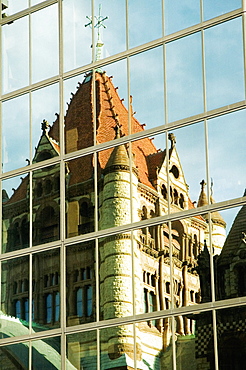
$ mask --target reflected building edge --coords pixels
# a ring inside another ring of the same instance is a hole
[[[165,224],[143,228],[133,232],[104,237],[99,240],[100,288],[100,301],[99,316],[101,320],[131,316],[135,311],[139,314],[211,301],[210,272],[210,249],[221,256],[215,258],[215,268],[218,288],[217,297],[221,299],[245,295],[244,268],[244,252],[245,240],[237,236],[245,232],[234,225],[245,220],[243,206],[225,242],[225,222],[218,212],[212,213],[212,246],[208,249],[209,241],[208,215],[197,216],[171,222],[171,229]],[[169,149],[158,151],[150,138],[145,138],[132,143],[132,156],[126,143],[98,153],[97,169],[99,218],[99,228],[104,229],[167,214],[169,196],[171,213],[193,208],[178,152],[174,135],[169,133]],[[67,247],[67,277],[66,281],[67,303],[67,326],[76,325],[96,320],[95,275],[95,247],[93,241]],[[66,163],[66,232],[68,238],[94,231],[95,190],[94,163],[92,154]],[[60,326],[60,257],[59,248],[48,252],[33,254],[32,294],[33,298],[32,326],[36,331]],[[59,239],[59,187],[60,181],[58,164],[33,171],[33,244],[38,245]],[[98,143],[105,142],[128,134],[128,112],[121,101],[111,80],[105,73],[96,72],[96,126]],[[66,152],[72,152],[93,145],[92,76],[88,73],[72,98],[65,117]],[[164,368],[169,359],[172,340],[172,328],[168,317],[135,324],[137,368],[141,369],[147,363],[150,368]],[[29,180],[27,175],[11,197],[4,190],[3,205],[3,222],[6,231],[3,246],[5,253],[26,247],[29,236],[29,216],[28,212]],[[116,368],[129,369],[134,367],[134,328],[130,325],[104,329],[101,334],[101,368]],[[20,273],[18,263],[9,263],[7,269],[2,271],[3,292],[8,290],[8,299],[2,295],[2,311],[7,317],[13,316],[20,320],[19,325],[28,326],[29,316],[22,296],[20,301],[17,296],[29,290],[29,263],[22,260]],[[207,324],[205,314],[195,318],[190,315],[186,317],[177,317],[174,331],[179,348],[183,346],[181,338],[185,338],[191,342],[189,347],[186,341],[183,350],[184,356],[190,356],[196,340],[196,351],[192,353],[195,368],[207,362],[207,369],[212,368],[213,361],[199,349],[205,339],[199,339],[203,330],[212,337],[212,324]],[[76,368],[92,369],[97,367],[95,333],[88,333],[81,339],[69,346],[68,357]],[[58,118],[51,128],[45,120],[42,124],[42,133],[33,161],[39,162],[59,155],[58,132]],[[202,181],[198,207],[208,204],[204,181]],[[134,132],[143,131],[143,126],[131,115],[131,124]],[[133,257],[135,266],[134,275],[131,269]],[[17,279],[19,275],[24,279],[22,285]],[[240,294],[235,292],[237,281]],[[231,263],[235,272],[231,274]],[[234,292],[227,290],[234,286]],[[220,346],[219,354],[224,353]]]

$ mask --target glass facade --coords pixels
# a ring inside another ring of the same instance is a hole
[[[125,370],[230,370],[242,370],[246,361],[246,187],[245,163],[246,153],[246,85],[246,0],[182,0],[113,0],[1,0],[0,152],[1,216],[0,260],[1,294],[0,323],[0,369]]]

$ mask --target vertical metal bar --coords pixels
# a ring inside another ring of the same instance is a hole
[[[245,93],[245,97],[243,98],[246,98],[246,0],[242,0],[242,12],[243,10],[242,19],[242,28],[243,46],[244,64],[244,81]]]
[[[176,356],[176,349],[175,332],[175,317],[173,316],[171,317],[172,333],[172,347],[173,363],[172,361],[173,366],[172,370],[176,370],[177,369]]]
[[[218,353],[218,347],[217,342],[218,344],[217,335],[217,327],[216,312],[214,309],[212,312],[213,334],[214,338],[214,356],[215,366],[215,370],[219,370]]]

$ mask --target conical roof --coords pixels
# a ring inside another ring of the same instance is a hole
[[[201,186],[201,190],[200,195],[198,201],[197,207],[201,207],[205,205],[208,205],[208,200],[207,195],[205,189],[206,182],[203,179],[200,184]]]
[[[122,166],[126,167],[126,165],[129,169],[129,158],[125,145],[119,145],[114,148],[106,165],[105,169],[109,169],[109,168]]]
[[[237,215],[234,221],[229,233],[227,237],[221,253],[221,254],[218,259],[218,263],[219,265],[230,264],[230,263],[232,259],[237,253],[238,249],[241,244],[243,237],[243,233],[245,233],[246,231],[246,205],[244,205],[240,210]]]
[[[214,211],[216,212],[212,212],[211,217],[212,222],[216,224],[223,225],[221,226],[226,227],[226,223],[221,215],[218,211]],[[210,197],[211,203],[212,204],[216,203],[215,202],[215,201],[212,196]]]

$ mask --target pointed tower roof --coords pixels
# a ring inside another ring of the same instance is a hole
[[[117,146],[113,149],[113,150],[105,167],[105,170],[110,170],[108,169],[123,167],[121,168],[129,169],[129,157],[126,148],[124,144],[121,145]],[[118,125],[116,125],[114,129],[115,129],[116,134],[115,139],[120,138],[121,134],[120,133],[120,126]]]
[[[80,82],[76,92],[72,97],[65,118],[65,126],[66,152],[70,152],[88,147],[94,145],[94,130],[96,130],[96,142],[99,144],[115,139],[115,126],[120,125],[122,135],[129,135],[129,114],[118,94],[117,89],[113,84],[111,77],[106,76],[106,73],[96,72],[95,75],[96,110],[93,109],[93,79],[91,74],[87,74],[82,84]],[[147,158],[150,155],[158,153],[157,149],[150,138],[143,138],[143,139],[132,142],[132,152],[134,156],[134,163],[138,171],[139,181],[150,188],[155,189],[150,180],[149,169]],[[105,168],[113,149],[109,149],[98,152],[99,171]],[[144,128],[135,117],[131,115],[131,127],[132,133],[144,131]],[[92,161],[90,167],[86,169],[87,179],[84,173],[80,170],[81,181],[88,180],[89,173],[93,174]],[[163,157],[159,154],[158,158],[163,161]],[[94,110],[97,116],[94,119]]]
[[[246,205],[244,205],[239,211],[235,219],[227,237],[221,253],[221,254],[218,259],[218,263],[219,265],[223,265],[230,264],[233,258],[237,253],[242,242],[244,233],[246,233]]]
[[[226,223],[222,216],[221,215],[218,211],[214,211],[216,212],[212,212],[211,217],[211,219],[214,224],[218,224],[224,227],[224,228],[226,227]],[[212,196],[210,197],[211,203],[212,204],[216,203],[215,202],[215,201]]]
[[[207,195],[205,189],[206,182],[203,179],[200,184],[201,186],[201,190],[200,195],[198,201],[197,207],[201,207],[207,205],[208,205],[208,200]]]

